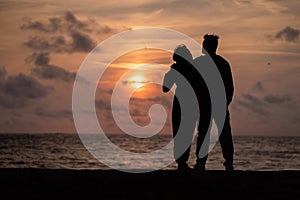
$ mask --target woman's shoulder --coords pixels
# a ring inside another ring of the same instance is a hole
[[[170,68],[173,69],[175,69],[179,66],[175,63],[173,63]]]

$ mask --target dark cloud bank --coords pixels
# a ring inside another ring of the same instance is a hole
[[[299,40],[300,30],[296,28],[290,27],[292,26],[288,26],[283,29],[279,31],[273,35],[268,35],[267,37],[271,40],[279,40],[289,42],[297,42]]]
[[[92,34],[102,34],[111,33],[115,31],[114,29],[106,25],[101,27],[95,20],[80,20],[71,12],[66,12],[66,14],[60,17],[50,17],[47,21],[43,21],[27,19],[25,23],[20,26],[21,30],[28,30],[33,31],[39,33],[39,35],[31,36],[28,40],[24,42],[24,45],[36,51],[44,51],[60,53],[63,52],[69,53],[80,52],[90,52],[96,45],[96,41],[92,38]]]
[[[89,52],[97,45],[92,35],[113,33],[118,30],[105,25],[101,26],[94,20],[90,19],[82,20],[77,18],[73,13],[68,11],[64,15],[57,17],[51,17],[46,20],[39,20],[25,19],[25,23],[20,26],[21,30],[32,31],[35,35],[29,37],[23,44],[34,51],[31,55],[26,58],[26,61],[34,65],[31,71],[33,75],[40,79],[57,80],[71,82],[75,80],[76,73],[68,71],[62,67],[51,63],[50,56],[53,53],[66,53],[85,52]]]
[[[41,79],[54,79],[69,82],[74,81],[76,76],[76,73],[67,71],[62,67],[50,64],[50,57],[48,52],[42,52],[38,53],[34,53],[26,59],[28,62],[32,63],[36,66],[30,70],[36,76]]]
[[[114,30],[106,26],[99,26],[94,20],[79,20],[72,12],[66,12],[65,15],[58,17],[50,17],[47,21],[43,21],[27,19],[25,23],[21,25],[21,29],[34,32],[36,35],[30,37],[24,44],[27,47],[35,51],[25,59],[29,63],[33,64],[30,75],[20,73],[16,75],[7,76],[6,70],[5,66],[0,68],[0,106],[8,109],[21,108],[28,105],[29,101],[47,96],[49,92],[52,88],[41,83],[40,80],[44,79],[51,80],[58,80],[68,82],[74,81],[76,73],[71,72],[66,70],[62,67],[52,64],[50,58],[50,53],[63,53],[88,52],[94,48],[96,44],[89,34],[90,32],[103,33],[108,33]],[[46,115],[45,112],[38,112],[37,115]]]
[[[284,104],[292,101],[292,98],[288,95],[282,95],[266,94],[262,97],[259,97],[253,94],[256,92],[264,92],[265,90],[263,84],[260,82],[258,82],[252,87],[253,93],[243,93],[241,96],[237,98],[236,103],[237,106],[245,108],[250,111],[257,114],[261,115],[265,115],[269,114],[268,107],[269,106],[273,104],[278,105]]]
[[[37,99],[43,97],[45,97],[49,92],[51,88],[40,83],[37,79],[32,76],[29,76],[22,73],[17,74],[19,75],[7,76],[6,74],[6,70],[3,66],[0,70],[0,106],[10,109],[23,107],[27,105],[28,101],[31,99]]]

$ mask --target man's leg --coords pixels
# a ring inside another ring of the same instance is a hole
[[[229,167],[229,168],[233,166],[233,158],[234,150],[232,137],[230,121],[230,115],[228,109],[227,111],[226,118],[225,120],[223,129],[219,138],[220,143],[222,150],[223,156],[225,160],[224,165],[225,167]]]
[[[210,139],[210,133],[211,120],[211,116],[207,116],[205,117],[203,116],[199,121],[198,127],[198,131],[196,149],[196,158],[197,158],[195,167],[193,168],[200,170],[204,170],[208,156],[209,147]]]
[[[197,141],[196,148],[196,155],[197,161],[196,159],[197,164],[204,165],[205,165],[208,157],[208,148],[209,146],[206,141],[204,142],[206,134],[202,132],[198,131]]]

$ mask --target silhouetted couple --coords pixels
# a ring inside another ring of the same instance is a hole
[[[171,89],[173,85],[176,85],[175,96],[174,94],[172,113],[172,123],[174,142],[174,156],[179,169],[184,171],[192,169],[187,163],[189,156],[194,132],[197,125],[196,163],[192,170],[204,172],[209,150],[209,135],[212,123],[213,116],[212,115],[210,94],[207,86],[203,78],[196,68],[207,67],[211,67],[207,61],[209,56],[213,61],[217,67],[222,78],[225,88],[227,103],[227,108],[225,122],[221,124],[215,120],[219,132],[221,129],[219,140],[223,153],[225,170],[233,171],[233,154],[234,152],[228,107],[232,100],[234,89],[232,74],[229,63],[222,57],[216,54],[219,36],[215,35],[211,35],[205,34],[203,42],[203,55],[193,59],[192,54],[185,45],[180,45],[174,50],[173,57],[174,63],[169,71],[165,74],[163,86],[163,91],[167,92]],[[226,98],[221,96],[219,98]]]

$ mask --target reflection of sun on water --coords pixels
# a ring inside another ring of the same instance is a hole
[[[146,81],[144,77],[139,75],[135,75],[137,76],[134,76],[130,79],[131,85],[134,89],[137,89],[143,87],[145,85]]]

